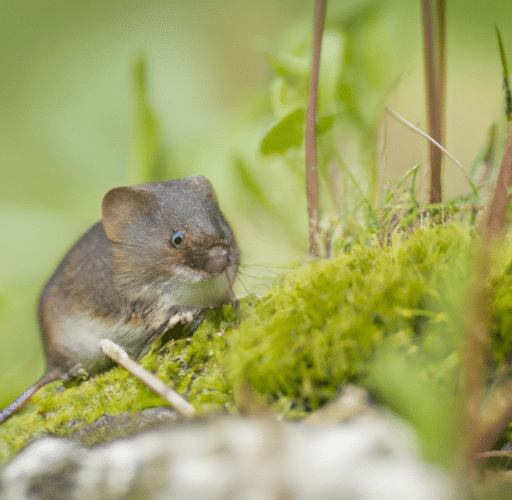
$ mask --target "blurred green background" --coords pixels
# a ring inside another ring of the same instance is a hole
[[[138,155],[134,64],[140,54],[145,56],[148,98],[157,118],[167,178],[203,174],[214,183],[222,208],[237,233],[244,264],[240,294],[259,285],[249,275],[307,258],[305,195],[301,176],[285,165],[300,158],[300,154],[265,158],[259,151],[260,141],[277,120],[271,103],[277,77],[268,60],[269,51],[290,49],[311,32],[313,2],[296,0],[239,2],[229,1],[52,1],[46,2],[5,0],[0,19],[0,407],[4,405],[42,374],[44,363],[35,317],[36,301],[41,288],[72,242],[99,217],[102,196],[109,188],[131,182]],[[350,106],[337,110],[337,133],[347,164],[357,171],[369,144],[360,138],[374,132],[369,124],[380,123],[381,150],[377,159],[380,188],[418,163],[426,165],[426,141],[382,111],[385,102],[415,125],[425,129],[419,0],[370,1],[329,1],[326,27],[336,29],[344,51],[339,78],[363,118],[354,124]],[[454,0],[447,3],[448,94],[447,99],[447,147],[468,171],[493,121],[502,121],[501,73],[494,24],[498,22],[509,58],[512,54],[512,6],[505,0],[495,2]],[[468,192],[467,183],[451,162],[446,162],[444,175],[445,199]],[[423,168],[420,187],[426,191],[427,173]]]

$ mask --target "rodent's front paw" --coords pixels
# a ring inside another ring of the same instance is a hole
[[[190,311],[186,311],[188,312],[178,313],[171,316],[168,322],[168,328],[172,328],[181,322],[183,324],[190,324],[194,320],[194,316],[192,312]]]

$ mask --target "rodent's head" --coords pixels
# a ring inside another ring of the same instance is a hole
[[[219,208],[212,185],[204,176],[195,176],[184,179],[114,188],[105,195],[102,206],[102,220],[107,237],[112,243],[114,280],[129,293],[136,295],[141,288],[173,286],[178,290],[189,284],[212,280],[224,274],[230,287],[238,268],[239,253],[232,230]]]

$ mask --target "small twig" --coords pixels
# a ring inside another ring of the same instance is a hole
[[[312,60],[309,95],[306,115],[305,138],[306,180],[306,188],[308,204],[309,228],[309,248],[310,256],[319,257],[319,251],[317,239],[318,235],[319,219],[319,207],[318,184],[316,142],[316,114],[318,91],[318,82],[322,37],[325,20],[327,0],[315,0],[314,15],[314,26]]]
[[[186,401],[183,397],[166,385],[165,383],[128,356],[128,354],[119,346],[113,342],[107,339],[100,340],[100,346],[104,354],[116,362],[166,401],[181,415],[185,417],[190,417],[194,415],[195,411],[192,405]]]

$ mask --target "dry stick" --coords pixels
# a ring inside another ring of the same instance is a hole
[[[185,417],[192,417],[195,413],[193,406],[189,403],[176,392],[167,386],[164,382],[148,371],[128,356],[128,354],[118,345],[107,339],[100,340],[100,346],[105,355],[109,357],[120,365],[166,401],[181,415]]]
[[[439,143],[443,144],[442,133],[442,105],[439,69],[439,52],[435,50],[431,4],[431,0],[422,0],[423,13],[425,74],[427,101],[427,118],[429,135]],[[430,168],[430,186],[429,203],[440,203],[442,199],[441,174],[441,166],[442,158],[441,151],[431,143],[429,146]],[[441,24],[444,26],[444,20]],[[444,13],[444,9],[440,12]]]
[[[314,30],[313,39],[312,62],[308,102],[306,115],[305,138],[306,182],[306,189],[308,204],[309,230],[309,250],[310,256],[319,257],[319,251],[317,239],[319,223],[319,207],[318,184],[316,142],[316,112],[317,104],[319,71],[322,37],[325,20],[327,0],[315,0],[314,15]]]

